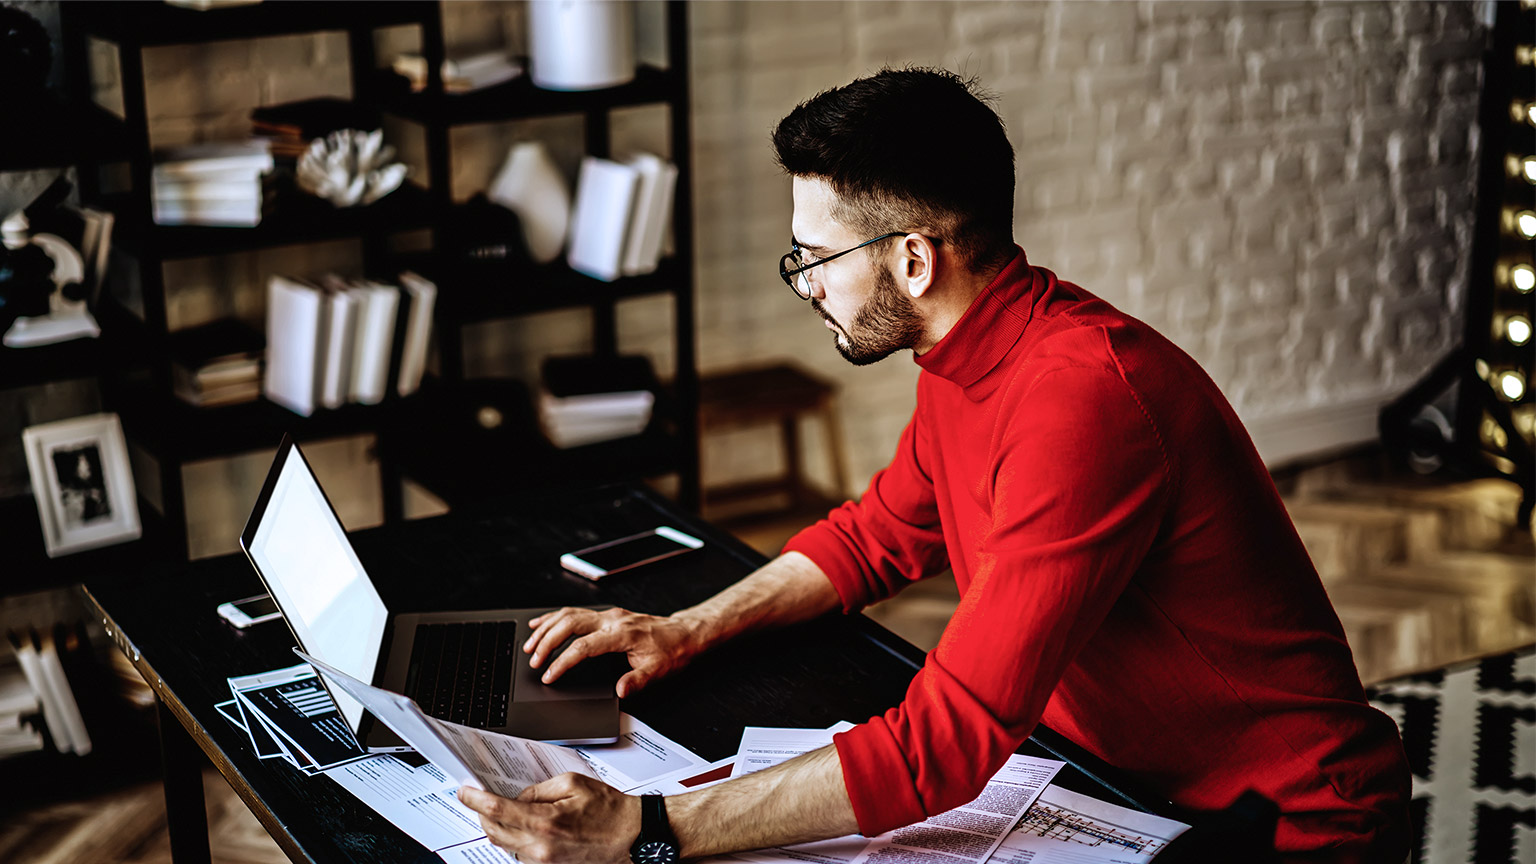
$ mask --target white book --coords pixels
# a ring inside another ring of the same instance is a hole
[[[263,392],[270,400],[303,416],[310,416],[316,408],[319,386],[319,366],[317,354],[322,340],[321,327],[324,309],[322,292],[315,286],[275,275],[269,279],[267,321],[267,352]]]
[[[38,655],[43,676],[52,691],[51,696],[58,706],[58,714],[70,743],[70,751],[80,755],[87,755],[93,748],[72,689],[65,674],[52,636],[45,632],[41,639]]]
[[[16,716],[37,711],[40,705],[37,695],[33,690],[24,673],[17,667],[13,667],[0,676],[0,716]]]
[[[399,282],[409,298],[405,335],[397,384],[397,390],[400,396],[410,395],[418,390],[423,379],[430,339],[437,287],[434,283],[410,271],[399,274]]]
[[[325,301],[326,305],[325,338],[319,402],[326,408],[339,408],[348,401],[351,390],[351,380],[355,350],[354,346],[359,300],[343,283],[337,287],[327,283]]]
[[[250,139],[239,141],[213,142],[160,151],[155,154],[153,175],[156,180],[201,175],[264,173],[273,170],[274,164],[269,143],[263,139]]]
[[[627,237],[640,180],[640,171],[630,166],[590,156],[583,159],[573,211],[567,260],[571,269],[605,281],[613,281],[621,276]]]
[[[676,166],[652,154],[638,153],[624,162],[640,172],[640,182],[626,245],[622,271],[625,276],[641,275],[655,271],[660,261],[663,241],[671,216],[678,171]]]
[[[155,180],[151,186],[152,198],[155,202],[215,201],[246,202],[261,202],[263,192],[260,175],[252,173],[238,177],[212,176],[197,178],[179,178],[175,180]]]
[[[157,225],[198,225],[218,227],[253,227],[259,224],[262,218],[262,203],[260,197],[247,201],[187,200],[157,200],[153,202],[153,218]]]
[[[392,286],[369,282],[353,288],[359,299],[357,329],[354,344],[354,358],[350,393],[352,401],[364,404],[377,404],[383,400],[386,391],[400,291]]]
[[[40,703],[45,724],[56,750],[61,753],[72,752],[72,741],[66,730],[61,707],[54,698],[53,689],[42,669],[39,655],[29,635],[24,632],[18,638],[15,633],[9,634],[20,666],[32,690]]]

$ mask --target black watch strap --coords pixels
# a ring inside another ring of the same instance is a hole
[[[666,814],[664,797],[659,794],[641,795],[642,819],[640,832],[630,849],[631,860],[636,864],[676,864],[680,854],[679,844],[669,824]]]

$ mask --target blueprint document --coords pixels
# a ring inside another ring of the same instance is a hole
[[[739,859],[767,864],[798,862],[805,864],[978,864],[987,860],[1016,821],[1030,806],[1065,763],[1014,754],[988,783],[976,800],[923,821],[870,839],[859,835],[736,854]],[[737,757],[735,776],[760,770],[831,743],[833,733],[847,727],[837,726],[827,730],[771,729],[752,727],[745,730]]]
[[[1140,864],[1149,861],[1171,841],[1190,827],[1184,823],[1115,805],[1052,785],[1044,791],[1004,840],[992,857],[994,864]]]

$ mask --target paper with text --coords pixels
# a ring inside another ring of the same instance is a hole
[[[745,727],[738,750],[737,759],[731,774],[732,778],[755,772],[832,744],[833,735],[852,728],[854,724],[841,721],[825,729],[782,728],[774,727]]]
[[[405,742],[459,784],[489,791],[507,798],[515,798],[526,788],[568,771],[595,778],[597,774],[580,753],[564,747],[467,727],[426,716],[411,699],[364,683],[297,650],[296,652],[401,737]]]
[[[620,739],[614,744],[571,748],[581,753],[597,772],[597,776],[610,786],[626,790],[662,777],[700,767],[707,761],[673,741],[643,722],[625,713],[620,713]]]
[[[1112,804],[1053,785],[1044,791],[999,846],[991,859],[997,864],[1140,864],[1150,861],[1170,842],[1190,827],[1184,823]]]

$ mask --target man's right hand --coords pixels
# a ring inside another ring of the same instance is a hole
[[[566,607],[530,620],[534,632],[522,649],[531,655],[531,665],[537,669],[568,639],[572,640],[545,671],[541,679],[545,684],[553,683],[572,667],[587,658],[609,653],[624,653],[632,669],[616,683],[616,695],[622,699],[632,695],[654,680],[681,668],[707,647],[694,626],[676,618],[654,616],[613,608],[599,612],[588,609]]]

